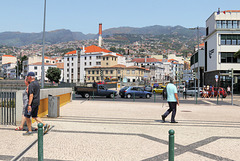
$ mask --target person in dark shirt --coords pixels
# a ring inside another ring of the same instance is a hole
[[[37,115],[38,115],[38,108],[40,104],[40,88],[39,84],[35,78],[35,73],[33,72],[29,72],[27,76],[27,78],[30,84],[29,83],[28,92],[28,105],[26,108],[24,116],[25,116],[27,124],[28,130],[29,131],[23,134],[26,135],[32,135],[31,121],[30,118],[32,115],[32,118],[36,120],[38,122],[43,124],[44,126],[44,132],[45,134],[48,130],[50,126],[42,121]]]

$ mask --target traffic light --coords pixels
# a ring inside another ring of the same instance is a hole
[[[195,80],[196,76],[196,73],[194,71],[193,73],[193,77]]]
[[[232,67],[229,71],[229,77],[233,77],[233,69]]]

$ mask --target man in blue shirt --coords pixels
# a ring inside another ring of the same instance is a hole
[[[165,122],[165,118],[172,112],[171,123],[179,123],[175,121],[176,109],[177,104],[179,107],[179,101],[177,93],[177,89],[175,85],[173,83],[173,79],[170,79],[170,83],[168,84],[166,88],[167,88],[167,101],[169,105],[169,109],[162,115],[162,119],[164,123]]]

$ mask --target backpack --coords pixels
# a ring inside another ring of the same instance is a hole
[[[167,85],[163,90],[163,100],[166,100],[167,98]]]

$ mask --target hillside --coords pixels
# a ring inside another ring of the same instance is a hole
[[[107,37],[112,36],[118,34],[142,35],[155,35],[153,36],[160,35],[158,36],[165,35],[173,35],[182,37],[183,36],[187,38],[191,39],[196,36],[196,31],[190,30],[181,26],[173,26],[175,27],[168,26],[164,26],[154,25],[156,26],[151,26],[139,28],[127,27],[112,28],[104,30],[103,33],[103,37]],[[0,33],[0,45],[14,46],[18,46],[16,47],[32,44],[41,44],[42,42],[42,33],[31,33],[11,32],[4,32]],[[46,43],[49,44],[56,44],[58,43],[79,40],[83,40],[94,39],[98,37],[98,35],[96,34],[84,34],[81,32],[73,32],[69,30],[63,29],[59,29],[61,30],[57,30],[46,32]],[[204,35],[204,31],[205,32],[204,28],[200,28],[200,35]]]

